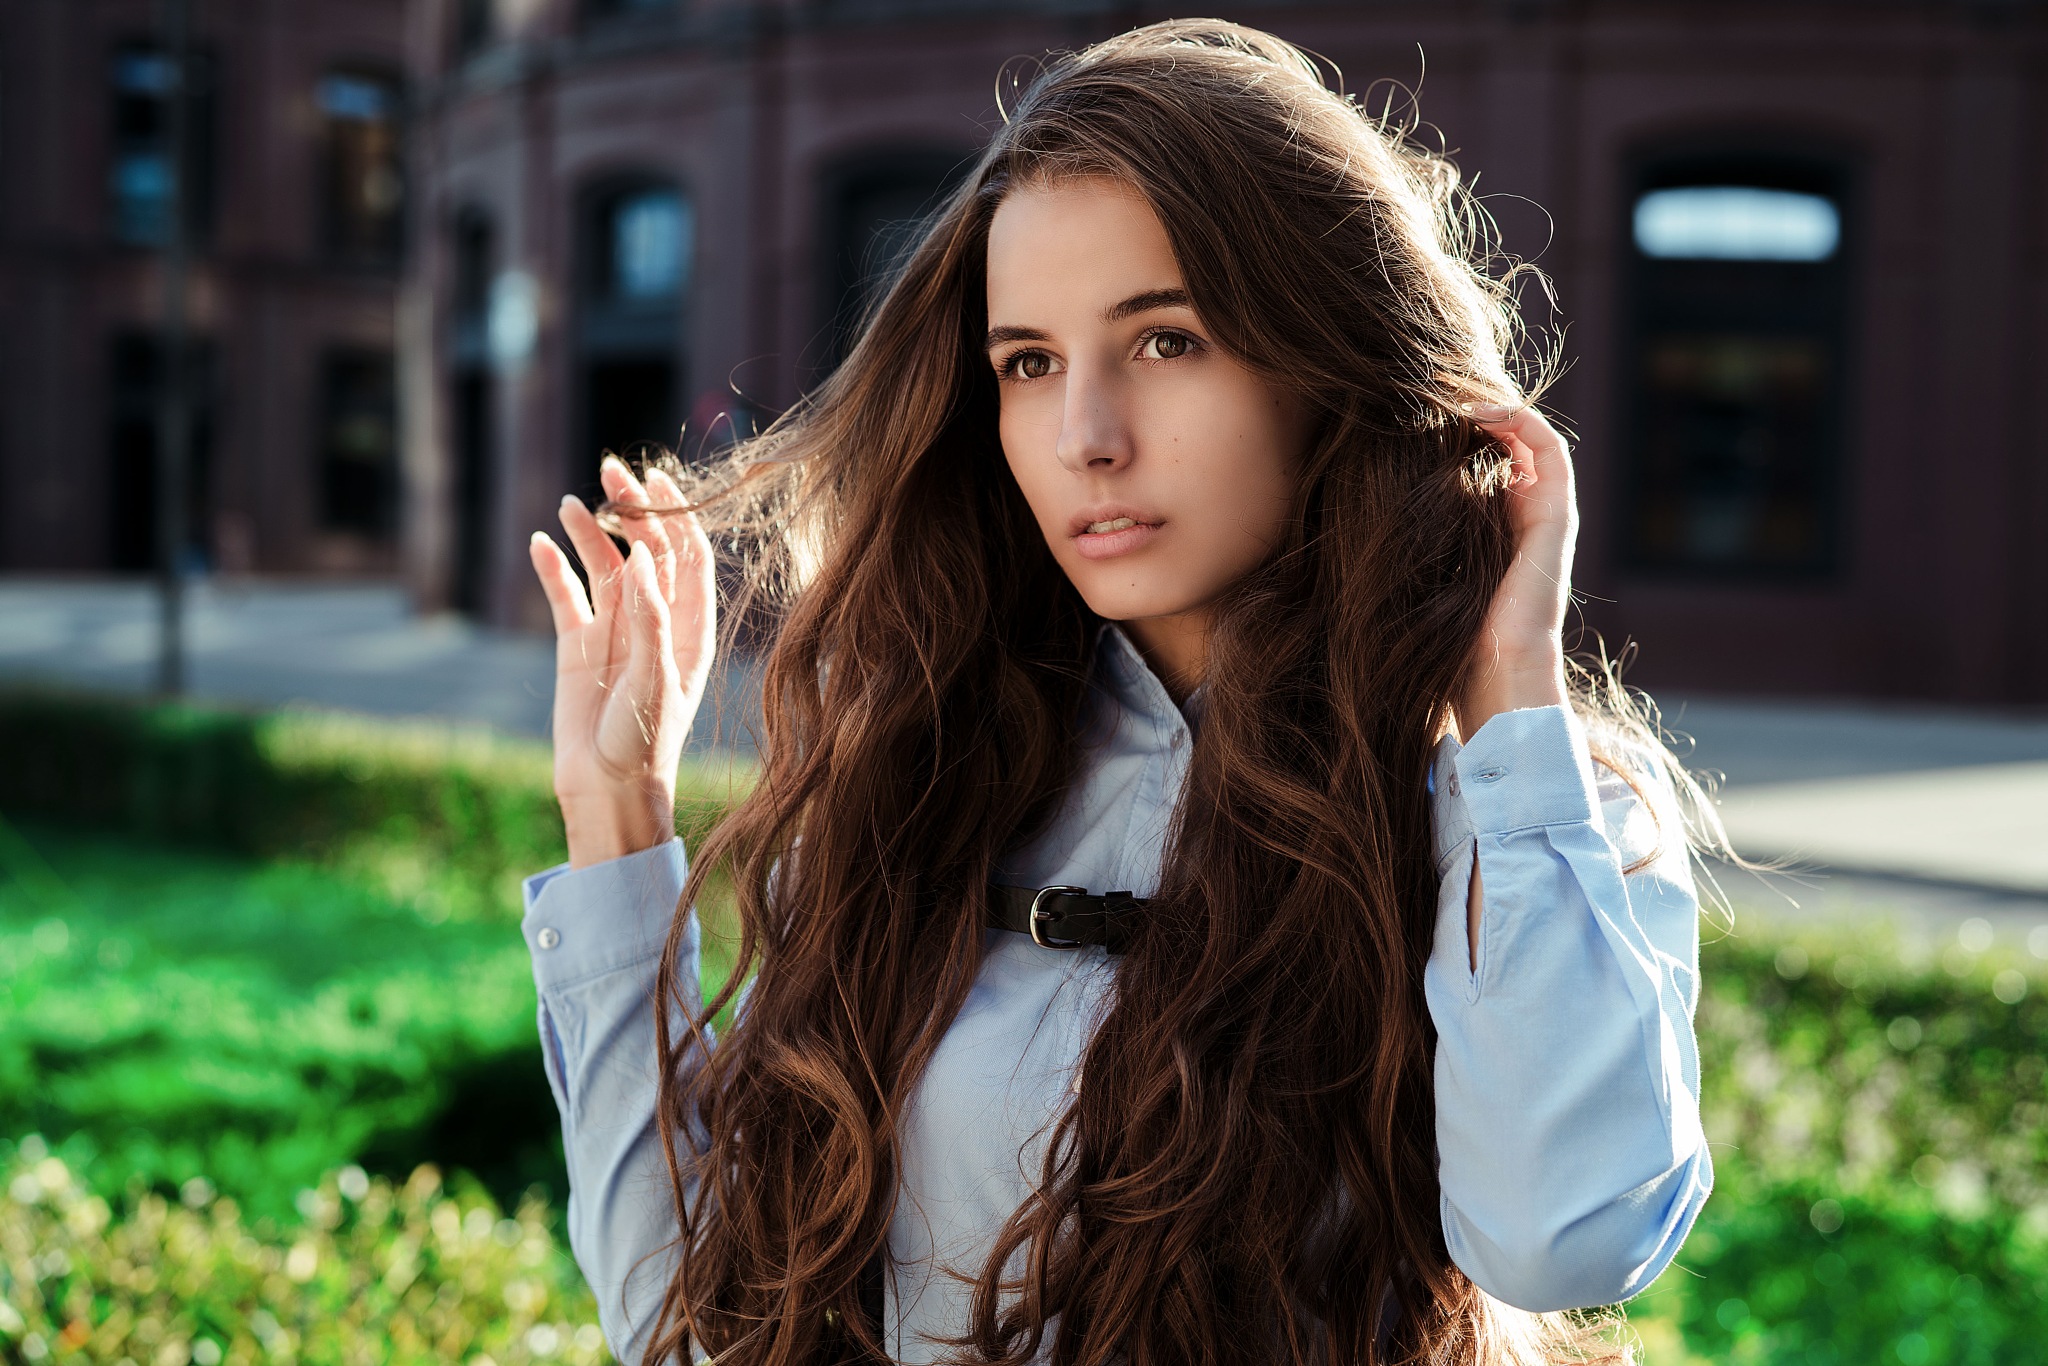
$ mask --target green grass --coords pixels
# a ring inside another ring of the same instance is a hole
[[[267,860],[312,864],[403,902],[430,920],[508,919],[517,915],[519,877],[563,858],[563,834],[546,743],[457,725],[294,710],[271,712],[0,687],[0,815],[61,829],[116,833]],[[680,770],[677,824],[694,841],[753,779],[748,765],[690,760]]]
[[[81,1360],[159,1360],[178,1343],[315,1361],[357,1360],[361,1343],[413,1343],[392,1360],[573,1356],[589,1305],[548,1226],[562,1194],[556,1121],[540,1068],[527,955],[505,914],[455,915],[430,891],[408,896],[388,869],[212,852],[121,835],[0,826],[0,1135],[44,1134],[21,1155],[0,1154],[0,1362],[29,1338]],[[1930,1366],[2041,1360],[2048,1337],[2048,997],[2037,963],[1961,950],[1923,951],[1876,934],[1791,936],[1743,920],[1741,936],[1708,943],[1699,1027],[1718,1189],[1676,1265],[1628,1309],[1652,1366]],[[414,1170],[428,1161],[449,1172],[459,1200]],[[443,1238],[448,1222],[500,1242]],[[61,1274],[45,1251],[68,1238]],[[428,1265],[434,1247],[448,1254],[445,1276]]]
[[[49,1134],[97,1192],[113,1195],[134,1175],[161,1191],[203,1176],[259,1215],[289,1216],[295,1193],[348,1161],[399,1177],[429,1159],[474,1172],[507,1203],[535,1180],[561,1199],[560,1141],[534,1035],[535,995],[519,932],[506,922],[433,922],[414,907],[310,864],[268,864],[111,836],[0,832],[0,957],[0,1134]]]

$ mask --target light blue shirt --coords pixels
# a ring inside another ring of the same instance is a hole
[[[1438,1034],[1435,1076],[1443,1228],[1453,1260],[1489,1295],[1525,1310],[1552,1310],[1618,1302],[1642,1289],[1670,1262],[1712,1186],[1712,1166],[1700,1125],[1693,1014],[1697,993],[1697,905],[1675,799],[1662,780],[1642,784],[1656,809],[1590,756],[1577,721],[1564,707],[1501,713],[1464,745],[1444,740],[1430,779],[1441,899],[1425,997]],[[559,867],[527,879],[524,935],[532,951],[547,1072],[561,1115],[571,1190],[566,1219],[573,1252],[598,1298],[601,1326],[620,1361],[637,1364],[674,1261],[660,1251],[677,1232],[655,1124],[655,965],[685,878],[685,850],[675,841],[578,871]],[[1047,950],[1021,935],[990,929],[981,970],[902,1118],[901,1188],[890,1232],[884,1334],[899,1361],[929,1363],[942,1355],[933,1340],[963,1332],[972,1292],[941,1269],[979,1273],[997,1232],[1040,1172],[1050,1124],[1078,1084],[1078,1064],[1117,967],[1102,949]],[[1062,811],[1044,835],[1006,860],[1005,882],[1152,893],[1192,742],[1187,720],[1120,631],[1106,630],[1098,657],[1088,753]],[[1484,895],[1476,972],[1468,946],[1466,906],[1475,853]],[[691,915],[681,977],[695,987],[698,929]]]

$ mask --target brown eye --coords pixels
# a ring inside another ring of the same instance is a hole
[[[1187,354],[1190,346],[1190,339],[1183,334],[1175,332],[1160,332],[1149,338],[1149,348],[1156,358],[1167,360],[1177,359]]]
[[[1031,379],[1042,378],[1050,372],[1050,358],[1042,352],[1026,352],[1018,357],[1014,363],[1015,372],[1024,378]]]

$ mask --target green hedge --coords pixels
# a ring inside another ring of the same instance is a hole
[[[407,899],[435,920],[516,914],[518,878],[563,858],[563,826],[552,794],[547,744],[439,723],[410,723],[310,711],[255,712],[207,706],[147,704],[107,695],[0,690],[0,815],[74,828],[122,832],[264,858],[292,858],[334,867]],[[685,766],[679,802],[679,827],[690,837],[706,831],[750,777],[743,767]]]
[[[1678,1326],[1690,1353],[1723,1366],[1765,1363],[1810,1366],[2001,1366],[2036,1359],[2048,1341],[2048,1244],[2016,1211],[1996,1207],[1972,1213],[1945,1211],[1918,1189],[1891,1200],[1863,1198],[1814,1182],[1771,1182],[1738,1164],[1728,1172],[1682,1252],[1675,1287]],[[1630,1309],[1633,1316],[1655,1305],[1655,1297]]]
[[[384,1220],[301,1227],[302,1204],[326,1219],[340,1176],[293,1193],[350,1157],[397,1180],[420,1157],[475,1166],[463,1134],[545,1136],[554,1119],[540,1082],[520,947],[499,918],[516,904],[516,877],[561,856],[543,746],[434,727],[0,694],[0,811],[30,818],[23,837],[0,840],[0,1130],[63,1138],[14,1166],[0,1222],[75,1238],[65,1270],[4,1252],[0,1354],[86,1332],[97,1360],[117,1321],[137,1333],[121,1350],[141,1362],[210,1337],[227,1358],[302,1322],[298,1360],[339,1360],[362,1336],[319,1335],[327,1318],[378,1341],[438,1342],[445,1358],[571,1352],[570,1307],[510,1313],[535,1294],[515,1257],[451,1272],[466,1307],[452,1317],[443,1292],[380,1294],[400,1249],[426,1249],[436,1218],[482,1229],[495,1215],[436,1215],[438,1194],[402,1213],[404,1185],[383,1186]],[[2048,1008],[2040,964],[2000,950],[1893,942],[1875,928],[1825,935],[1738,915],[1736,936],[1708,935],[1699,1018],[1706,1130],[1715,1145],[1718,1188],[1676,1265],[1628,1309],[1657,1366],[1710,1362],[1783,1366],[1924,1366],[2033,1360],[2048,1337]],[[695,770],[686,776],[685,826],[706,826],[746,775]],[[238,1191],[248,1209],[281,1211],[271,1226],[178,1203],[192,1179]],[[241,1004],[211,1019],[181,1014],[179,991],[198,989]],[[301,1283],[270,1265],[310,1238],[319,1274]],[[176,1255],[185,1282],[133,1277],[136,1256]],[[534,1174],[530,1165],[490,1178],[506,1205]],[[480,1096],[518,1098],[526,1118],[482,1113]],[[229,1289],[214,1297],[193,1267],[215,1267]],[[568,1281],[552,1281],[548,1305],[575,1306]],[[179,1140],[172,1116],[191,1112],[202,1128]],[[165,850],[139,834],[222,851]],[[533,1203],[514,1225],[545,1220]]]
[[[306,861],[262,860],[125,836],[0,821],[0,1136],[42,1133],[102,1198],[117,1198],[133,1178],[164,1194],[197,1176],[210,1180],[252,1214],[290,1217],[296,1192],[350,1161],[398,1178],[424,1161],[474,1172],[509,1206],[533,1183],[564,1196],[558,1127],[534,1028],[535,999],[528,956],[517,929],[499,920],[428,922],[413,904]]]
[[[394,1184],[349,1166],[301,1193],[300,1218],[291,1227],[246,1218],[236,1203],[196,1178],[170,1199],[137,1185],[114,1203],[91,1191],[36,1137],[15,1148],[0,1143],[0,1359],[12,1363],[129,1361],[168,1366],[247,1366],[258,1361],[324,1366],[376,1362],[412,1366],[453,1362],[513,1366],[544,1360],[586,1366],[611,1359],[596,1325],[596,1303],[534,1200],[509,1217],[474,1189],[452,1195],[431,1165]]]
[[[1883,925],[1797,932],[1738,914],[1735,935],[1707,934],[1697,1026],[1702,1061],[1704,1126],[1715,1153],[1717,1188],[1673,1267],[1628,1310],[1656,1351],[1650,1366],[1994,1366],[2040,1359],[2048,1336],[2048,1121],[2041,1041],[2048,1033],[2042,965],[2006,948],[1974,952],[1963,941],[1900,940]]]

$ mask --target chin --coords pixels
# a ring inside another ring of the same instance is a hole
[[[1127,578],[1121,582],[1097,584],[1077,581],[1076,586],[1088,608],[1098,616],[1108,620],[1120,622],[1181,615],[1199,604],[1182,592],[1160,592],[1142,583],[1132,584]]]

